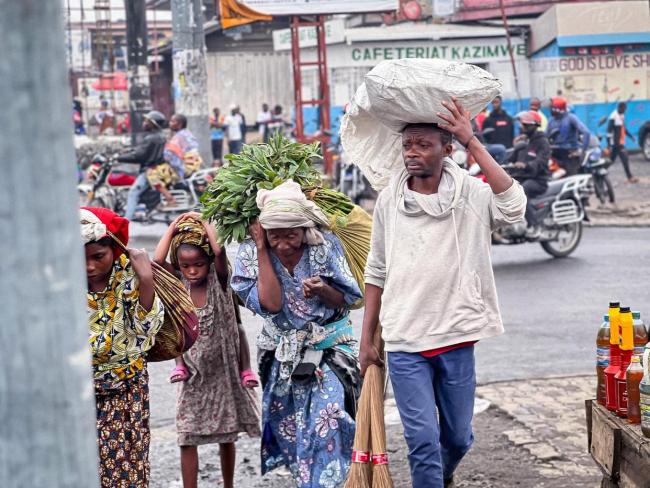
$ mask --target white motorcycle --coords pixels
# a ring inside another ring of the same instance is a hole
[[[532,238],[526,236],[527,226],[524,221],[500,228],[493,235],[493,243],[499,245],[511,245],[529,242],[538,242],[545,251],[552,256],[558,258],[568,257],[578,246],[582,236],[584,221],[589,219],[584,205],[593,191],[592,178],[590,174],[581,174],[561,179],[550,181],[544,194],[532,200],[541,230],[539,236]],[[510,169],[513,165],[504,165],[505,170]]]
[[[136,174],[122,170],[125,165],[116,162],[117,155],[110,157],[95,155],[86,176],[86,181],[78,185],[80,204],[108,208],[121,215],[126,211],[127,200],[129,189],[135,181]],[[170,190],[176,202],[174,206],[163,206],[160,193],[150,187],[146,189],[140,197],[134,220],[146,223],[158,222],[171,223],[175,218],[183,213],[196,210],[199,205],[201,196],[219,168],[206,168],[197,171],[189,177],[175,184]]]

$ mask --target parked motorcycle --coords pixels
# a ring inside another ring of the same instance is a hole
[[[339,141],[339,143],[329,145],[329,151],[331,152],[335,171],[334,180],[337,190],[345,194],[357,205],[365,198],[373,198],[376,194],[361,171],[358,166],[349,161]]]
[[[610,157],[609,149],[602,149],[600,146],[600,137],[593,137],[594,140],[583,156],[583,160],[581,166],[581,173],[591,174],[594,188],[594,192],[601,204],[610,203],[615,203],[615,196],[613,186],[608,176],[609,168],[613,163]]]
[[[602,149],[600,145],[600,136],[592,136],[590,143],[586,151],[582,151],[579,156],[581,160],[580,169],[580,174],[590,174],[592,177],[593,192],[600,202],[602,204],[615,202],[615,195],[613,186],[608,176],[609,168],[613,163],[609,155],[609,149]],[[549,166],[552,172],[552,178],[555,179],[563,178],[566,172],[558,163],[556,159],[552,156]],[[552,139],[557,131],[551,134]]]
[[[124,166],[116,161],[117,153],[109,157],[99,153],[92,157],[86,173],[85,180],[77,186],[81,205],[108,208],[121,215],[125,214],[128,192],[130,187],[135,181],[137,172],[128,172],[124,170]]]
[[[81,204],[109,208],[122,216],[126,211],[128,193],[138,174],[124,171],[122,163],[117,162],[117,154],[107,157],[99,154],[94,157],[87,174],[87,182],[83,183],[78,186]],[[137,209],[133,220],[145,223],[162,222],[169,224],[180,214],[197,209],[199,204],[199,199],[213,178],[218,168],[208,168],[197,171],[188,178],[173,185],[170,191],[176,202],[174,206],[162,206],[161,194],[151,187],[147,188],[140,197]]]
[[[526,237],[527,226],[525,222],[520,222],[500,228],[493,234],[493,244],[506,245],[520,244],[528,242],[538,242],[545,251],[552,256],[558,258],[569,256],[578,246],[581,239],[583,228],[582,222],[589,219],[583,203],[592,192],[591,183],[591,174],[581,174],[549,182],[546,193],[532,200],[537,213],[537,218],[541,226],[541,232],[539,236],[533,239]],[[510,170],[515,169],[513,164],[505,164],[503,169]]]

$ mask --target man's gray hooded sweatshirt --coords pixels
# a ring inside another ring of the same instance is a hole
[[[503,332],[491,260],[491,233],[496,227],[523,220],[527,200],[522,187],[516,182],[504,192],[495,196],[489,185],[471,176],[450,159],[445,159],[438,193],[433,195],[419,194],[408,189],[407,182],[409,176],[405,169],[380,195],[375,206],[371,248],[365,273],[365,282],[384,289],[380,317],[386,350],[392,352],[419,352],[499,335]]]

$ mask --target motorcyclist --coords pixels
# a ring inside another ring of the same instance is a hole
[[[580,154],[585,152],[589,145],[590,137],[590,133],[586,126],[582,123],[578,117],[567,110],[567,100],[562,97],[553,97],[551,100],[551,112],[553,116],[549,122],[546,132],[547,137],[553,141],[553,148],[552,153],[560,166],[566,170],[567,177],[578,173],[580,166]]]
[[[510,172],[511,176],[520,182],[525,192],[527,199],[527,204],[525,216],[528,226],[526,237],[533,239],[538,238],[541,231],[536,212],[532,199],[545,193],[548,187],[548,182],[551,176],[548,165],[551,154],[551,147],[547,137],[543,132],[539,131],[542,121],[539,113],[532,111],[520,113],[519,118],[522,133],[526,138],[525,142],[516,145],[510,160],[513,164],[513,168]]]
[[[141,143],[131,151],[121,155],[116,159],[120,162],[141,164],[141,168],[140,172],[129,192],[125,217],[130,220],[133,219],[140,197],[149,186],[146,171],[148,169],[154,168],[158,165],[165,162],[164,155],[164,151],[166,140],[163,130],[166,125],[166,118],[161,112],[153,110],[144,115],[143,130],[147,133]]]

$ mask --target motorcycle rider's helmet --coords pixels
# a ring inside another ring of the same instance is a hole
[[[519,120],[522,125],[533,125],[538,127],[541,126],[542,121],[541,117],[539,113],[534,111],[528,111],[522,112],[518,115]]]
[[[552,97],[551,100],[551,111],[554,113],[563,113],[567,111],[567,102],[566,98],[557,96],[559,97]]]
[[[156,110],[153,110],[144,115],[144,119],[150,121],[156,128],[161,129],[165,128],[167,123],[166,117],[160,112]]]

